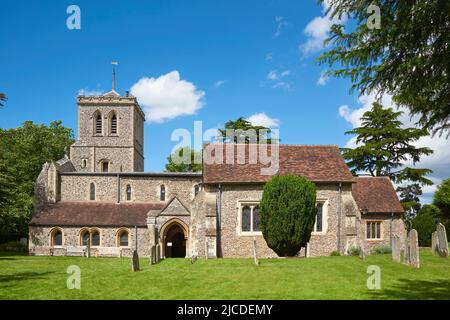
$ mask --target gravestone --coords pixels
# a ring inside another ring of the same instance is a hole
[[[157,262],[156,251],[156,247],[154,244],[151,248],[151,264],[156,264]]]
[[[438,253],[438,235],[437,231],[436,231],[432,233],[432,237],[431,244],[432,253],[433,255],[437,255]]]
[[[160,249],[160,245],[158,244],[155,246],[156,260],[155,259],[156,263],[159,263],[161,259],[160,254],[161,253]]]
[[[391,245],[392,255],[392,259],[396,262],[400,262],[400,237],[397,235],[393,235],[391,239]]]
[[[132,272],[140,271],[139,270],[139,259],[138,255],[137,250],[135,250],[133,251],[132,262]]]
[[[419,268],[420,266],[419,251],[418,238],[418,234],[416,230],[412,229],[409,234],[409,244],[410,246],[409,250],[410,262],[409,264],[414,267]]]
[[[405,238],[404,249],[404,253],[403,262],[405,265],[409,265],[410,263],[410,247],[409,236],[409,232],[408,232]]]
[[[449,251],[448,246],[448,242],[446,234],[445,226],[441,223],[438,223],[437,227],[438,247],[438,252],[441,257],[448,258]]]

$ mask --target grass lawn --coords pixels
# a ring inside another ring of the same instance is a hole
[[[37,257],[6,253],[0,253],[0,299],[450,299],[450,260],[432,256],[429,249],[421,249],[421,269],[416,269],[392,262],[390,255],[376,255],[367,257],[366,261],[361,261],[356,257],[327,257],[304,259],[263,259],[258,267],[253,265],[252,259],[222,259],[198,260],[193,264],[184,259],[168,259],[157,265],[150,266],[147,259],[141,259],[141,272],[132,273],[130,259],[122,258]],[[366,281],[369,276],[366,272],[369,265],[378,265],[381,269],[381,290],[367,290]],[[78,265],[81,270],[81,290],[67,290],[66,281],[69,275],[66,271],[69,265]]]

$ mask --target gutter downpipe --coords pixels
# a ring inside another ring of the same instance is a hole
[[[339,196],[337,207],[337,215],[338,213],[337,222],[337,250],[340,254],[341,252],[341,211],[342,191],[342,183],[339,183],[338,192],[339,192]]]
[[[116,204],[120,204],[120,173],[117,173],[117,187],[116,200]]]
[[[217,196],[217,217],[216,226],[217,230],[216,234],[217,234],[216,244],[217,248],[217,252],[216,253],[218,258],[222,256],[221,247],[221,197],[222,189],[221,184],[218,185]]]

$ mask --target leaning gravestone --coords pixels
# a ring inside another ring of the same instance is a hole
[[[432,233],[432,237],[431,246],[433,256],[438,254],[438,235],[437,231],[436,231]]]
[[[139,270],[139,259],[138,255],[137,250],[135,250],[133,251],[132,262],[132,272],[140,271]]]
[[[442,223],[438,223],[437,227],[438,247],[438,252],[441,257],[448,258],[449,253],[448,244],[445,227]]]
[[[400,237],[397,235],[393,235],[391,239],[392,257],[393,260],[397,262],[400,262]]]
[[[409,246],[410,246],[409,250],[410,262],[409,264],[414,267],[419,268],[420,266],[419,251],[418,238],[418,234],[416,230],[412,229],[409,234]]]

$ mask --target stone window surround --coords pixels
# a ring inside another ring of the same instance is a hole
[[[79,234],[79,240],[80,246],[84,246],[83,241],[83,237],[86,232],[88,232],[90,236],[90,247],[94,248],[99,247],[102,245],[102,230],[96,227],[88,228],[89,227],[84,227],[80,229]],[[92,235],[95,231],[96,232],[99,234],[99,245],[97,246],[92,245]]]
[[[134,194],[134,188],[130,185],[132,184],[127,184],[125,188],[125,201],[128,202],[133,202],[135,200],[134,196],[135,192]],[[128,199],[128,189],[130,192],[130,199]]]
[[[87,197],[88,201],[96,201],[97,199],[97,186],[95,182],[94,181],[90,181],[88,187],[87,193]],[[94,186],[94,199],[91,199],[91,187],[92,183]]]
[[[87,168],[88,164],[88,158],[82,158],[81,161],[81,168]]]
[[[251,207],[250,224],[252,230],[253,228],[253,207],[261,205],[260,204],[260,200],[237,200],[238,217],[237,230],[238,236],[246,237],[247,236],[262,236],[262,231],[242,231],[242,209],[247,205]]]
[[[118,137],[119,135],[119,119],[120,119],[116,111],[115,110],[111,110],[108,114],[108,116],[104,118],[108,119],[107,120],[108,132],[108,137]],[[116,133],[112,133],[112,119],[114,115],[116,118]]]
[[[167,201],[169,193],[169,189],[167,184],[163,183],[158,185],[157,184],[157,189],[158,201],[163,203]],[[164,200],[161,200],[161,187],[164,186],[165,190],[165,196]]]
[[[328,225],[328,209],[330,204],[328,199],[322,198],[317,198],[316,201],[316,206],[318,203],[322,203],[322,231],[320,232],[313,231],[316,229],[316,221],[315,221],[313,230],[311,234],[312,235],[324,235],[327,233]]]
[[[100,137],[104,135],[104,124],[103,117],[100,111],[100,110],[97,109],[92,115],[92,117],[91,117],[93,121],[92,122],[93,126],[91,127],[93,128],[92,135],[94,137]],[[99,117],[100,115],[101,123],[101,133],[97,133],[96,126],[97,128],[97,120]]]
[[[115,239],[116,237],[116,247],[125,248],[131,248],[132,246],[132,241],[131,233],[129,229],[130,228],[122,227],[116,231]],[[120,243],[120,239],[121,235],[125,232],[129,233],[128,234],[128,246],[121,246]]]
[[[64,230],[60,227],[54,227],[49,231],[48,236],[49,234],[49,246],[55,248],[61,248],[64,246],[65,242],[65,237]],[[61,232],[62,238],[61,245],[54,245],[54,236],[57,231]]]
[[[376,219],[372,219],[370,220],[366,220],[365,223],[365,227],[364,232],[365,236],[365,240],[371,242],[380,242],[384,240],[384,235],[383,237],[384,231],[384,227],[383,220]],[[368,238],[367,231],[367,225],[370,223],[380,223],[380,238]]]

